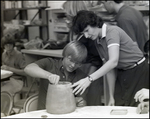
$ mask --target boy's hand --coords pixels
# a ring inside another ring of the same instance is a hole
[[[52,74],[48,76],[48,81],[49,79],[50,83],[55,84],[55,85],[58,84],[59,80],[60,80],[60,76],[55,74]]]
[[[81,107],[86,106],[86,101],[81,97],[75,97],[77,107]]]

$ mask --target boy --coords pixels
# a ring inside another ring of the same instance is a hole
[[[73,83],[77,81],[82,77],[86,77],[86,73],[85,75],[79,68],[84,61],[86,60],[87,54],[87,50],[85,46],[81,43],[77,41],[73,41],[68,44],[67,44],[63,50],[63,58],[61,59],[45,58],[37,61],[33,63],[26,66],[24,70],[26,73],[32,77],[38,78],[42,78],[40,81],[39,97],[38,104],[38,109],[45,109],[46,96],[49,82],[53,84],[56,84],[60,81],[58,80],[64,81],[68,81]],[[80,105],[81,103],[77,106],[81,106],[85,105],[85,102],[83,100],[80,102],[83,102],[82,105]],[[85,100],[85,94],[84,96],[82,95],[84,98]],[[44,79],[48,79],[49,80],[44,80]]]

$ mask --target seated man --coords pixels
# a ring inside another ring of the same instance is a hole
[[[13,94],[21,90],[23,86],[23,81],[20,80],[20,78],[24,78],[24,76],[26,76],[25,72],[23,71],[25,70],[23,70],[26,65],[25,60],[22,53],[14,48],[15,46],[15,40],[13,36],[11,35],[7,35],[5,36],[1,39],[1,43],[2,47],[4,50],[4,52],[2,54],[2,64],[1,69],[6,70],[13,72],[13,77],[12,75],[9,81],[6,81],[2,83],[1,91],[7,91],[11,94]]]
[[[79,68],[84,61],[86,60],[87,54],[87,50],[85,46],[81,43],[77,41],[73,41],[69,43],[68,43],[63,50],[63,58],[61,59],[45,58],[37,61],[26,66],[24,70],[29,76],[37,78],[41,78],[40,81],[38,104],[38,109],[44,109],[46,108],[45,103],[46,105],[46,96],[49,82],[53,84],[57,84],[59,81],[68,81],[73,83],[77,81],[83,77],[86,77],[86,74],[82,72]],[[75,98],[78,99],[77,102],[82,101],[76,106],[83,106],[87,103],[83,100],[86,100],[86,92],[81,96],[76,96],[82,98]],[[44,80],[47,79],[49,80]]]
[[[137,101],[135,102],[139,101],[140,103],[138,105],[137,109],[137,113],[148,113],[149,112],[149,89],[143,88],[137,92],[134,97],[134,99]],[[146,101],[147,99],[148,101]]]

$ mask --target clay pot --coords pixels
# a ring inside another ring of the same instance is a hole
[[[72,88],[70,88],[71,84],[70,82],[62,81],[60,81],[57,85],[53,85],[49,84],[48,90],[47,92],[46,105],[46,109],[48,113],[55,114],[63,114],[70,113],[74,111],[75,111],[76,107],[75,98],[73,93],[72,92]]]

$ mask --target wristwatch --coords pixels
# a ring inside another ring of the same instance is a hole
[[[89,81],[92,82],[94,81],[92,77],[90,76],[88,76]]]

